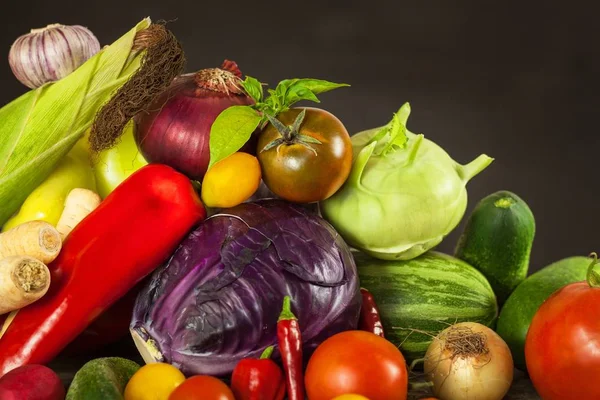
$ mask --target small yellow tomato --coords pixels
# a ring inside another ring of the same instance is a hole
[[[208,207],[215,208],[228,208],[233,207],[247,200],[255,193],[259,186],[261,179],[261,172],[260,165],[256,157],[246,153],[238,152],[216,163],[207,171],[202,182],[201,195],[203,203]]]
[[[185,376],[175,367],[169,364],[163,363],[152,363],[144,366],[137,371],[132,377],[126,386],[124,396],[124,400],[167,400],[172,392],[185,380]]]
[[[361,395],[355,394],[345,394],[338,396],[331,400],[369,400],[369,399]]]

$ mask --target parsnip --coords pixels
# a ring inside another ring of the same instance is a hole
[[[0,235],[0,259],[12,256],[28,256],[37,259],[43,263],[47,264],[54,260],[58,255],[62,247],[62,240],[60,234],[53,226],[46,222],[42,221],[30,221],[17,226],[1,234]]]
[[[27,256],[12,256],[0,260],[0,315],[6,313],[20,309],[36,301],[46,294],[50,284],[50,273],[46,265],[37,259]]]
[[[99,206],[101,199],[99,195],[93,191],[81,188],[72,189],[66,198],[63,212],[56,226],[63,240],[75,227],[80,222],[95,209]]]

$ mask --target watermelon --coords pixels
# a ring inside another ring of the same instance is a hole
[[[362,253],[354,253],[361,285],[372,293],[380,311],[386,338],[399,347],[408,361],[423,358],[429,345],[437,334],[454,323],[467,321],[480,323],[490,327],[494,324],[498,314],[497,300],[491,286],[483,274],[468,264],[454,257],[434,251],[430,251],[412,260],[381,260],[372,258]]]

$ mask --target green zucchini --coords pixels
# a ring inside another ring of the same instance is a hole
[[[478,203],[469,218],[464,231],[459,239],[455,252],[455,256],[473,266],[483,273],[490,283],[497,297],[500,307],[504,303],[510,294],[527,276],[531,251],[535,234],[535,222],[533,214],[527,204],[515,194],[507,191],[499,191],[484,198]]]
[[[126,385],[133,375],[141,366],[134,362],[123,358],[115,357],[109,357],[107,358],[99,358],[88,362],[76,373],[67,393],[66,400],[123,400],[123,395]]]
[[[470,321],[490,326],[494,323],[498,312],[496,298],[490,285],[484,276],[474,268],[466,263],[451,256],[434,251],[430,251],[414,259],[404,261],[398,260],[388,261],[375,259],[361,253],[354,253],[361,285],[372,293],[380,311],[386,338],[399,347],[408,361],[422,358],[432,340],[440,331],[457,322]]]
[[[564,286],[571,283],[585,280],[587,271],[591,259],[577,256],[564,259],[556,262],[531,275],[514,290],[502,308],[498,320],[496,331],[508,345],[511,350],[516,368],[526,372],[526,367],[524,349],[526,336],[532,320],[539,307],[554,292]]]

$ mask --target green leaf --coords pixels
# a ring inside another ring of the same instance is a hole
[[[383,150],[383,154],[386,155],[391,151],[397,148],[404,148],[408,140],[406,133],[406,127],[401,121],[401,116],[400,112],[397,112],[392,120],[390,129],[389,133],[390,135],[390,139]]]
[[[142,59],[142,53],[131,51],[136,34],[150,25],[150,19],[145,19],[111,45],[102,49],[67,77],[28,92],[0,109],[0,200],[0,226],[4,223],[21,205],[30,193],[45,180],[60,160],[64,157],[92,123],[96,113],[100,109],[119,87],[123,85],[138,68]]]
[[[386,155],[398,148],[405,148],[408,140],[406,124],[410,111],[410,107],[409,103],[405,103],[394,115],[391,121],[385,126],[378,131],[378,133],[369,140],[368,144],[376,142],[382,144],[382,146],[377,145],[377,150],[373,151],[375,155]]]
[[[345,87],[349,87],[350,85],[342,83],[335,83],[324,80],[306,78],[296,79],[293,85],[300,85],[306,88],[316,94],[324,93],[338,88]]]
[[[261,121],[261,117],[251,106],[232,106],[221,112],[214,122],[211,128],[209,141],[210,149],[210,159],[209,168],[217,162],[225,158],[238,151],[250,138],[252,134],[256,129]]]
[[[294,85],[288,90],[284,104],[290,106],[295,103],[302,100],[307,100],[312,101],[316,103],[320,103],[319,99],[316,96],[312,91],[307,88],[300,85]]]
[[[260,81],[250,76],[246,76],[246,78],[241,84],[244,89],[249,96],[257,103],[261,102],[263,97],[263,87]]]

